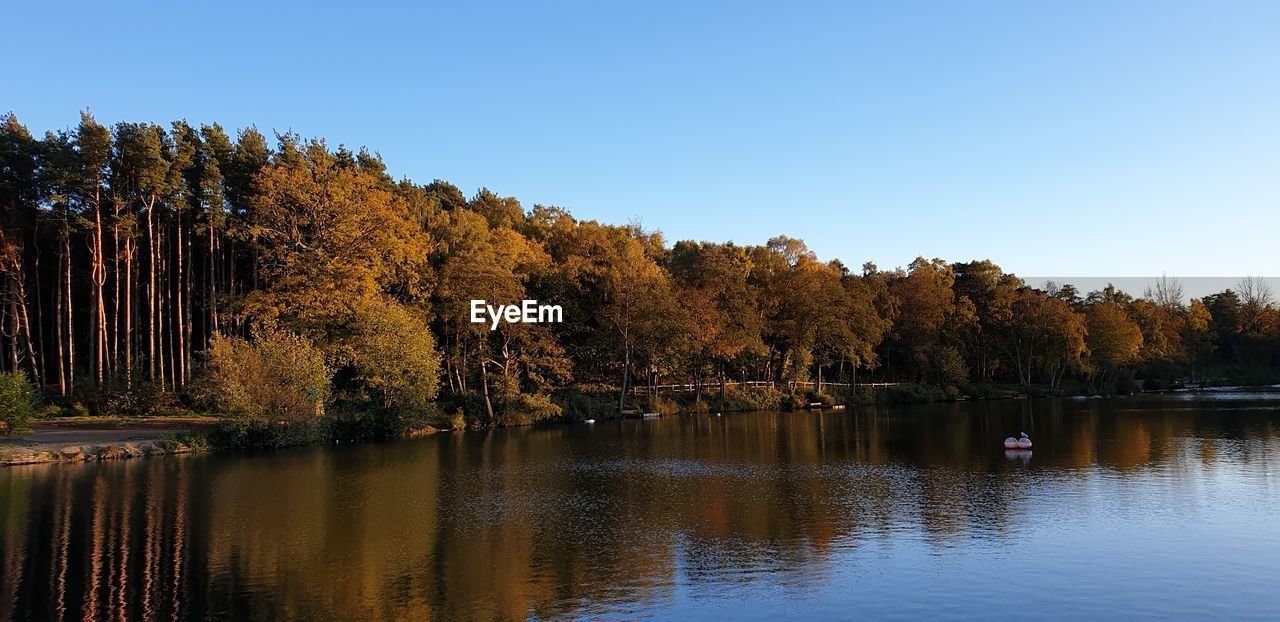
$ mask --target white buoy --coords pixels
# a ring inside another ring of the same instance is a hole
[[[588,419],[584,421],[589,424],[595,423],[595,419]]]

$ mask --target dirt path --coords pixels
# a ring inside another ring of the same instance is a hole
[[[172,448],[173,442],[157,443],[177,433],[192,431],[213,424],[216,419],[199,417],[118,420],[104,419],[56,419],[40,421],[30,424],[31,431],[23,436],[0,438],[0,464],[22,464],[34,462],[65,461],[111,457],[127,457],[149,453],[156,453],[157,449]]]

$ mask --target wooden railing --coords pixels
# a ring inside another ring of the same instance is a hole
[[[695,384],[689,383],[685,384],[660,384],[650,387],[643,384],[632,386],[628,392],[632,395],[641,395],[647,393],[651,388],[659,393],[691,393],[698,389]],[[764,381],[727,381],[724,386],[795,388],[808,388],[817,386],[817,382],[806,382],[792,381],[786,382]],[[894,386],[899,383],[857,383],[823,382],[822,387],[861,388],[877,388]],[[703,393],[717,391],[720,386],[718,382],[703,383],[702,388]]]

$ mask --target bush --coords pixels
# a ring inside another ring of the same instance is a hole
[[[324,421],[327,428],[328,440],[337,440],[345,442],[401,438],[432,425],[443,426],[446,419],[441,410],[433,404],[413,409],[384,408],[377,404],[371,404],[367,401],[350,399],[336,403],[330,407]]]
[[[561,407],[563,416],[569,421],[583,421],[589,419],[617,418],[618,414],[618,393],[607,386],[583,385],[559,389],[553,392],[551,397],[552,401]]]
[[[1005,387],[998,385],[986,383],[979,383],[977,384],[967,384],[960,387],[962,393],[972,399],[979,399],[983,400],[1008,398],[1012,396],[1011,392]]]
[[[672,415],[677,414],[680,410],[679,404],[673,400],[657,396],[644,400],[643,405],[642,412],[649,413],[655,412],[664,415]]]
[[[834,395],[826,392],[819,393],[817,392],[813,392],[806,395],[806,400],[810,402],[818,402],[831,405],[841,403],[841,400]]]
[[[205,434],[197,432],[178,432],[164,437],[156,441],[156,445],[166,451],[172,452],[184,449],[190,449],[198,451],[202,451],[210,449],[210,442],[208,438]]]
[[[39,406],[36,390],[24,373],[19,372],[0,373],[0,434],[22,433],[28,430],[27,425],[28,421],[34,417]]]
[[[211,447],[222,450],[231,449],[272,449],[298,445],[304,445],[324,441],[330,439],[330,431],[326,420],[280,421],[268,421],[240,418],[223,421],[209,428],[205,435]]]
[[[911,383],[892,386],[887,388],[885,394],[889,403],[896,404],[909,404],[939,402],[946,400],[946,395],[942,389],[933,385]]]
[[[502,412],[497,415],[501,426],[512,426],[529,425],[560,417],[563,413],[563,409],[551,401],[549,396],[541,394],[529,394],[519,393],[510,397],[503,406]]]
[[[852,397],[855,403],[867,405],[876,404],[914,404],[947,401],[949,396],[948,392],[937,386],[925,384],[908,383],[890,386],[871,388],[867,387],[859,388]]]
[[[461,413],[465,418],[465,426],[471,428],[481,428],[531,425],[563,417],[566,409],[550,396],[542,394],[522,393],[513,393],[505,397],[495,394],[491,394],[494,417],[490,420],[482,394],[475,392],[448,395],[440,404],[440,411]],[[616,415],[616,401],[612,410]]]
[[[360,379],[372,390],[378,393],[384,407],[406,410],[424,410],[430,407],[437,395],[440,370],[440,357],[427,324],[419,315],[400,305],[388,302],[373,302],[365,305],[357,315],[355,329],[351,344],[353,362]]]
[[[177,405],[175,394],[164,390],[161,383],[144,379],[139,373],[132,378],[114,377],[98,387],[89,389],[83,395],[87,414],[91,416],[132,418],[152,416],[173,410]]]
[[[734,411],[773,410],[781,408],[795,408],[803,405],[803,397],[782,391],[773,386],[750,386],[734,385],[725,387],[724,399],[717,397],[708,400],[711,409],[719,411]]]
[[[322,353],[303,337],[275,331],[266,331],[252,344],[235,337],[214,337],[206,351],[204,367],[193,392],[208,409],[237,418],[256,421],[285,422],[314,420],[322,416],[329,395],[332,373],[326,365]]]
[[[1122,370],[1116,374],[1114,393],[1116,395],[1129,395],[1137,393],[1141,390],[1132,370]]]

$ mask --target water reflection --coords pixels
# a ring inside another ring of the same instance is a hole
[[[1275,501],[1257,502],[1258,493],[1273,492],[1280,419],[1268,402],[1178,398],[1157,400],[994,402],[846,412],[681,417],[443,436],[381,445],[294,450],[251,456],[202,456],[81,465],[12,468],[0,473],[0,619],[67,619],[314,618],[347,619],[526,618],[699,611],[699,603],[726,602],[780,591],[778,601],[801,597],[819,617],[824,603],[839,601],[813,590],[875,586],[886,601],[896,590],[861,573],[896,573],[917,550],[946,564],[956,553],[978,559],[1025,540],[1033,532],[1071,538],[1069,520],[1106,527],[1168,511],[1193,521],[1218,507],[1250,503],[1263,516],[1275,515]],[[1035,452],[1004,451],[1001,440],[1023,429],[1035,439]],[[1055,564],[1072,562],[1069,551],[1056,553]],[[1269,532],[1258,555],[1277,539]]]

